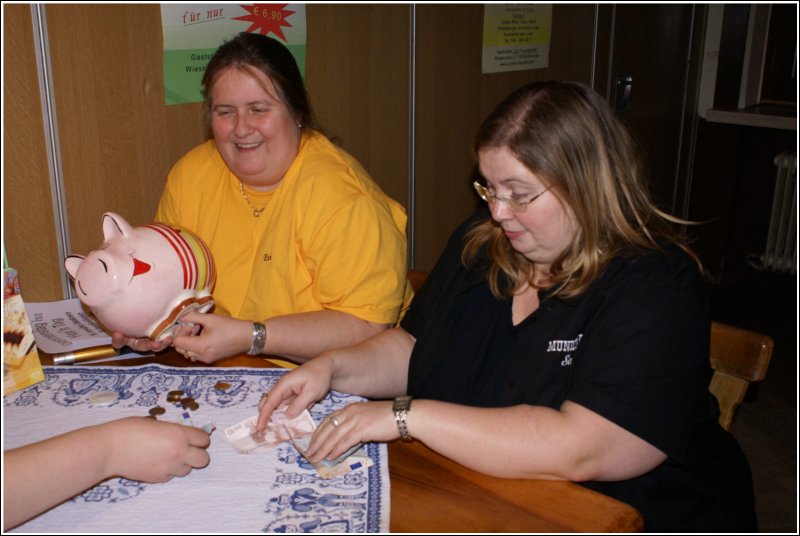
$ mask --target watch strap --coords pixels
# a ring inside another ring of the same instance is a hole
[[[399,396],[394,399],[393,408],[394,416],[400,437],[404,441],[411,441],[412,439],[407,426],[407,418],[411,403],[412,397],[407,395]]]

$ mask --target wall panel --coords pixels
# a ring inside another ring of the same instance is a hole
[[[390,197],[407,207],[409,162],[408,130],[409,76],[409,5],[327,5],[313,4],[307,6],[308,46],[306,69],[307,88],[323,131],[360,161],[365,168]]]
[[[48,301],[62,298],[60,267],[52,261],[59,258],[51,200],[48,161],[44,133],[30,5],[25,4],[3,5],[3,87],[4,97],[3,120],[3,240],[10,264],[20,273],[23,298],[27,301]]]
[[[594,9],[592,5],[554,5],[551,49],[548,68],[501,73],[481,74],[483,5],[417,5],[416,158],[416,234],[415,269],[430,270],[441,252],[450,234],[472,211],[479,201],[471,186],[475,162],[471,155],[471,142],[481,122],[497,103],[519,86],[538,80],[562,79],[590,83]]]
[[[47,12],[56,104],[58,112],[62,159],[71,244],[75,253],[86,253],[102,241],[100,222],[105,211],[116,211],[136,226],[152,220],[168,170],[184,152],[203,140],[204,131],[199,105],[165,106],[163,93],[162,42],[159,5],[99,5],[47,4]]]
[[[687,99],[687,70],[691,49],[695,7],[691,4],[675,5],[616,4],[614,27],[614,42],[611,73],[611,93],[610,102],[614,103],[616,94],[614,84],[618,75],[628,74],[633,77],[630,105],[627,109],[618,111],[618,115],[629,127],[644,155],[654,197],[661,208],[672,212],[683,199],[678,199],[675,185],[680,171],[678,167],[682,149],[682,133],[686,112],[695,108]]]

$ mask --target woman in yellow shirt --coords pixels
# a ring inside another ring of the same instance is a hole
[[[198,336],[178,335],[170,343],[187,358],[208,363],[238,353],[278,355],[302,362],[328,349],[355,344],[395,324],[413,295],[406,277],[405,210],[396,202],[385,195],[360,164],[313,127],[313,116],[301,75],[291,54],[279,41],[257,34],[242,33],[220,47],[208,65],[203,80],[204,96],[213,138],[190,151],[171,169],[155,220],[185,227],[204,239],[214,256],[218,277],[213,294],[217,305],[214,314],[189,313],[181,320],[202,328]],[[140,350],[161,350],[166,344],[114,334],[114,343]]]

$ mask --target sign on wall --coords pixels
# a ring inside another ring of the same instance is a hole
[[[544,68],[548,67],[552,22],[552,4],[485,4],[484,10],[482,73],[489,73]]]
[[[164,50],[163,64],[165,101],[166,105],[202,102],[201,81],[207,64],[219,46],[226,40],[243,31],[257,33],[280,40],[292,52],[302,75],[305,71],[306,39],[306,17],[304,4],[161,4],[161,13]]]

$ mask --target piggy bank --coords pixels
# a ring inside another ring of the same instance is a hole
[[[135,228],[119,215],[110,212],[104,214],[102,222],[104,243],[86,256],[72,255],[65,260],[65,266],[73,282],[78,297],[108,329],[121,332],[130,337],[149,337],[157,341],[173,335],[184,315],[191,311],[206,312],[215,304],[211,295],[216,277],[213,259],[206,245],[195,234],[177,226],[154,223]]]

